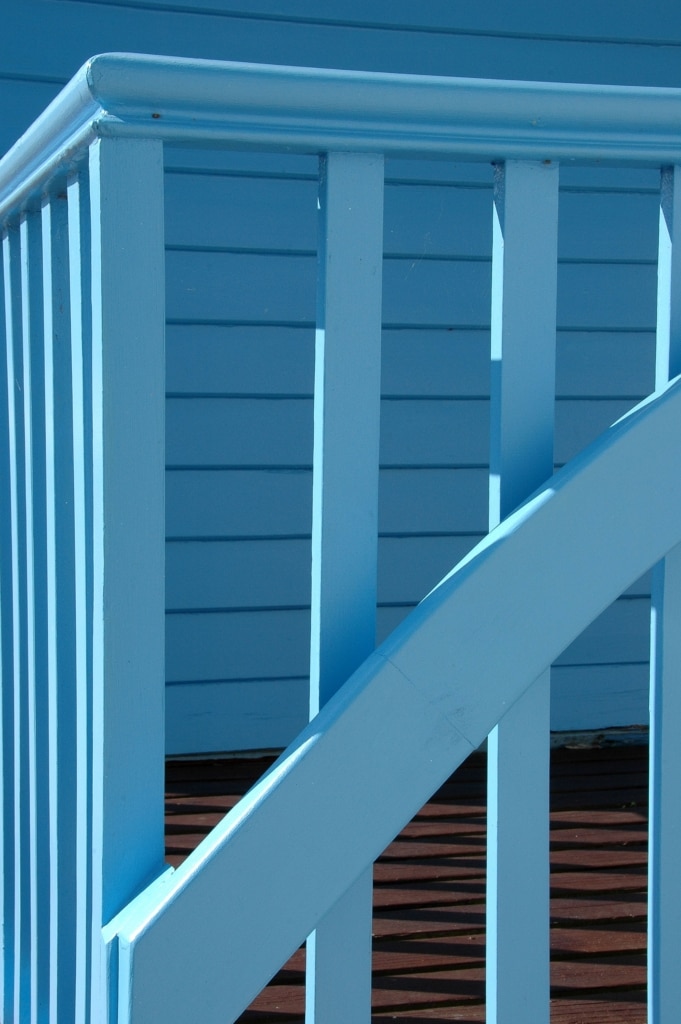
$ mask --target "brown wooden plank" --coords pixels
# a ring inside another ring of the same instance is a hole
[[[414,820],[424,820],[439,818],[447,820],[451,818],[463,818],[467,820],[485,819],[486,813],[486,805],[480,795],[466,799],[460,799],[456,801],[449,801],[436,797],[423,806],[416,816]]]
[[[584,999],[575,1000],[569,998],[551,1000],[551,1024],[581,1024],[586,1021],[590,1024],[646,1024],[647,1019],[646,992],[628,992],[621,995],[613,993],[606,1000]]]
[[[583,1000],[566,998],[551,1000],[551,1024],[646,1024],[646,1013],[645,998],[636,993],[631,993],[624,997],[605,1001],[594,999]],[[403,1024],[423,1024],[435,1020],[455,1022],[459,1024],[482,1024],[485,1020],[485,1007],[481,1005],[460,1008],[440,1007],[425,1008],[415,1011],[411,1009],[394,1012],[388,1016],[376,1015],[372,1016],[372,1024],[381,1024],[387,1019],[398,1020]]]
[[[615,892],[610,898],[599,894],[588,896],[552,896],[551,901],[551,922],[557,925],[573,921],[614,922],[626,920],[645,920],[647,912],[647,894],[645,890],[621,893]]]
[[[647,825],[643,823],[631,824],[625,827],[613,827],[575,826],[571,828],[553,829],[551,833],[551,842],[553,850],[569,847],[581,848],[587,846],[605,846],[640,847],[644,849],[647,847]]]
[[[378,942],[374,944],[373,959],[373,968],[374,976],[403,974],[427,970],[437,970],[484,965],[485,936],[478,933],[446,938],[423,938],[398,941]]]
[[[625,871],[620,872],[612,871],[567,871],[559,873],[552,877],[551,888],[556,895],[560,894],[581,892],[588,893],[597,893],[635,891],[645,889],[647,881],[647,874],[644,867],[633,867]]]
[[[631,921],[623,923],[615,923],[610,921],[600,927],[552,927],[551,932],[551,954],[553,959],[601,953],[605,955],[615,953],[645,953],[647,942],[646,925],[644,921]]]
[[[457,839],[483,842],[486,834],[486,823],[484,817],[474,818],[458,818],[453,815],[448,818],[438,819],[424,819],[419,817],[412,820],[403,830],[396,841],[415,840],[422,841],[431,836],[436,840],[440,838],[450,841],[455,838]]]
[[[401,941],[387,940],[374,942],[374,973],[395,973],[423,969],[445,968],[483,962],[485,939],[483,932],[406,938]],[[646,928],[642,922],[623,925],[608,924],[607,928],[553,928],[551,935],[552,957],[557,964],[560,959],[585,958],[599,954],[610,957],[614,954],[631,954],[639,956],[646,951]]]
[[[601,957],[594,959],[576,959],[568,961],[551,962],[551,985],[554,996],[563,991],[591,991],[626,990],[638,987],[644,987],[646,983],[646,960],[644,954],[628,954],[615,956]]]
[[[410,886],[376,886],[374,893],[374,909],[384,909],[390,907],[410,908],[464,905],[474,902],[478,902],[485,896],[485,886],[484,879],[472,881],[460,881],[455,884],[441,881],[436,883]]]
[[[561,872],[579,867],[596,870],[609,869],[628,870],[639,867],[645,868],[647,863],[647,847],[640,848],[613,846],[597,848],[587,846],[580,849],[570,848],[562,848],[552,851],[550,860],[552,872]]]
[[[378,862],[374,868],[375,883],[416,882],[478,878],[484,875],[484,858],[451,858],[434,858],[427,860],[420,860],[392,862]]]
[[[425,1008],[415,1011],[411,1009],[404,1011],[392,1012],[388,1014],[372,1014],[372,1024],[383,1024],[387,1020],[400,1020],[404,1024],[423,1024],[428,1021],[435,1020],[442,1020],[464,1024],[477,1024],[486,1020],[485,1005],[477,1004],[464,1007],[433,1007]]]
[[[373,929],[374,936],[378,939],[403,937],[407,938],[422,935],[474,934],[483,931],[485,926],[485,915],[484,902],[479,904],[453,908],[448,906],[431,908],[419,907],[415,909],[399,908],[388,910],[376,910],[374,914]]]
[[[455,841],[446,835],[431,835],[424,838],[408,838],[401,834],[400,838],[392,843],[379,858],[379,862],[433,858],[480,857],[484,858],[486,846],[484,835],[463,839],[458,835]]]
[[[564,828],[569,828],[575,825],[581,825],[585,826],[594,824],[604,828],[609,827],[622,827],[629,824],[642,824],[647,830],[647,805],[636,809],[618,807],[617,809],[603,808],[594,810],[581,808],[566,808],[562,810],[552,809],[550,819],[552,832]]]

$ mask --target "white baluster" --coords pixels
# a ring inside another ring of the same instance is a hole
[[[312,569],[311,717],[318,711],[373,650],[375,641],[380,374],[383,190],[383,157],[340,153],[328,155],[321,163],[318,319],[316,341]],[[371,963],[372,867],[368,868],[307,940],[307,1024],[361,1024],[371,1019]]]
[[[75,602],[75,573],[74,560],[72,398],[68,240],[68,211],[66,195],[61,190],[46,199],[42,206],[43,262],[46,559],[45,578],[47,630],[47,683],[50,883],[51,901],[49,940],[50,975],[49,1004],[51,1021],[75,1019],[76,931],[77,888],[76,843],[78,828],[76,809],[77,761],[76,737]]]
[[[648,903],[648,1019],[651,1024],[670,1024],[677,1019],[681,1000],[681,973],[679,969],[679,920],[681,916],[681,877],[678,870],[681,853],[681,808],[678,797],[681,774],[681,749],[677,731],[681,722],[681,629],[681,548],[676,547],[653,571],[651,629],[650,722],[649,892]],[[681,373],[681,261],[678,241],[681,237],[681,166],[662,171],[659,231],[656,375],[656,388],[663,387],[669,379]]]
[[[26,1019],[30,1011],[30,962],[31,954],[29,841],[28,766],[26,553],[25,486],[24,466],[25,446],[22,398],[23,372],[21,242],[19,226],[10,229],[4,241],[6,285],[7,363],[7,410],[9,445],[9,512],[11,527],[11,553],[7,564],[11,577],[11,618],[12,642],[12,669],[8,679],[2,682],[13,690],[14,759],[13,763],[14,801],[13,833],[14,837],[13,917],[14,929],[13,944],[12,1019]]]
[[[29,885],[30,941],[30,957],[28,965],[29,1021],[38,1022],[39,1002],[44,998],[47,960],[41,948],[48,920],[49,895],[44,883],[48,867],[47,848],[38,809],[41,783],[45,780],[43,750],[37,742],[44,737],[43,667],[44,617],[37,616],[36,599],[43,603],[44,581],[38,570],[42,567],[40,538],[36,538],[36,529],[42,530],[43,491],[41,450],[43,393],[40,379],[35,394],[33,378],[34,364],[42,347],[41,231],[39,214],[31,211],[23,217],[20,227],[22,309],[22,377],[20,398],[24,440],[24,489],[26,660],[26,759],[28,818],[27,880]],[[34,428],[38,435],[37,446],[34,440]],[[40,563],[36,567],[36,547]],[[42,628],[41,637],[37,633],[37,626]],[[40,361],[35,369],[40,372]]]
[[[39,209],[29,213],[27,228],[28,286],[30,309],[28,329],[24,336],[25,360],[30,372],[30,407],[27,411],[30,418],[31,448],[31,504],[32,532],[34,644],[33,743],[32,770],[34,774],[35,801],[33,809],[36,883],[35,898],[37,972],[35,980],[36,1014],[49,1003],[51,960],[49,941],[50,919],[50,864],[49,785],[48,638],[47,595],[45,583],[47,570],[46,503],[46,434],[45,411],[42,218]]]
[[[505,517],[553,472],[558,192],[558,167],[554,164],[509,161],[495,170],[492,313],[490,529]],[[550,673],[546,672],[511,710],[489,737],[487,948],[487,1024],[513,1024],[522,1020],[540,1024],[549,1021],[549,858],[548,833]]]
[[[87,437],[92,433],[91,395],[85,368],[92,345],[89,306],[90,286],[89,263],[89,185],[87,171],[83,168],[67,182],[70,331],[70,380],[66,383],[71,399],[69,430],[71,446],[73,521],[73,584],[71,613],[73,617],[75,700],[74,728],[76,768],[75,808],[76,812],[76,929],[75,996],[77,1018],[86,1018],[91,980],[90,949],[98,929],[96,898],[91,891],[89,881],[91,877],[93,893],[97,891],[92,852],[97,844],[92,826],[90,787],[96,788],[96,756],[92,746],[93,684],[89,661],[90,607],[92,598],[91,565],[92,529],[87,507],[91,500],[91,473],[86,452]]]
[[[5,291],[9,281],[5,259],[6,247],[3,233],[0,237],[0,338],[4,347],[0,363],[0,668],[3,684],[0,688],[0,807],[2,827],[0,837],[0,944],[4,952],[0,966],[0,1013],[10,1018],[12,997],[11,958],[13,946],[13,918],[11,888],[13,873],[13,844],[12,833],[13,811],[13,716],[11,688],[4,681],[12,678],[11,639],[11,570],[6,560],[11,544],[9,509],[9,446],[8,437],[6,361],[4,351],[11,336],[11,326],[6,321]]]

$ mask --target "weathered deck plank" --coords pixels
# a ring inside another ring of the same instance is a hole
[[[554,1024],[643,1024],[646,1018],[646,977],[647,748],[619,747],[599,750],[557,750],[552,757],[551,832],[551,1019]],[[392,1019],[414,1024],[440,1019],[473,1024],[484,1021],[485,837],[484,757],[475,755],[440,790],[387,849],[375,867],[373,1024]],[[166,841],[168,862],[178,864],[271,762],[268,758],[233,761],[169,762],[166,787]],[[299,950],[241,1019],[241,1024],[303,1024],[304,950]]]

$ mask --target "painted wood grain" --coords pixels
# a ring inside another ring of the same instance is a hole
[[[166,331],[167,385],[169,397],[256,397],[310,397],[312,393],[313,361],[313,329],[264,325],[223,325],[169,324]],[[489,330],[423,330],[415,329],[383,330],[382,391],[387,397],[486,397],[489,393]],[[558,398],[619,398],[629,396],[642,397],[654,388],[654,332],[580,331],[560,330],[557,339],[557,370],[556,389]]]
[[[171,615],[166,638],[167,681],[248,679],[294,676],[307,676],[307,633],[309,626],[309,608],[291,607],[277,610],[216,610],[203,614],[180,612]],[[646,619],[648,608],[645,598],[615,602],[557,658],[557,665],[646,664],[648,659]],[[382,606],[377,610],[377,639],[382,640],[405,619],[414,605]]]
[[[168,174],[166,183],[167,243],[170,247],[231,249],[275,252],[314,251],[316,247],[316,186],[313,179],[202,174]],[[417,168],[410,171],[417,181],[386,184],[384,249],[387,255],[425,259],[443,257],[491,258],[490,212],[492,191],[491,168],[484,167],[486,182],[471,173],[457,184],[419,184]],[[657,200],[654,191],[589,192],[584,185],[583,190],[563,189],[560,208],[559,255],[562,259],[640,260],[656,261]],[[257,174],[258,162],[253,160],[253,175]]]
[[[244,323],[304,326],[314,323],[314,256],[242,254],[171,250],[167,255],[167,314],[171,323]],[[486,262],[437,259],[387,259],[384,266],[384,325],[393,327],[488,328],[490,268]],[[600,262],[587,267],[571,263],[560,264],[558,287],[558,327],[562,330],[606,330],[651,331],[655,321],[655,266],[645,263],[638,265]]]
[[[167,403],[167,466],[172,469],[288,467],[292,469],[305,469],[311,466],[312,428],[312,400],[308,398],[237,397],[232,399],[213,396],[209,401],[194,397],[170,398]],[[480,467],[488,464],[488,433],[489,401],[476,396],[469,400],[417,398],[386,399],[382,402],[380,459],[382,467]],[[572,458],[635,404],[634,397],[615,400],[566,399],[557,402],[555,462],[560,465]]]
[[[203,470],[180,470],[167,473],[167,534],[169,538],[204,538],[309,536],[311,520],[311,469],[264,469],[236,470],[229,474]],[[394,469],[381,469],[379,484],[379,531],[384,534],[405,535],[424,533],[485,532],[487,469],[442,469],[434,468]]]

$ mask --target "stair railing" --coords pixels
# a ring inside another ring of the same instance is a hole
[[[674,731],[680,699],[673,680],[681,657],[673,625],[681,592],[676,476],[669,472],[679,399],[674,385],[516,514],[508,515],[552,473],[558,164],[564,159],[662,167],[657,388],[681,370],[678,269],[681,91],[465,80],[283,68],[122,55],[93,57],[0,164],[5,361],[2,367],[0,536],[2,633],[2,925],[5,951],[1,1003],[5,1019],[35,1020],[47,1005],[51,1020],[230,1020],[312,928],[308,1019],[369,1021],[370,861],[438,784],[491,729],[488,1021],[548,1021],[548,664],[639,573],[658,561],[653,618],[650,1020],[668,1022],[678,1003],[678,820],[673,789],[681,773]],[[316,353],[311,691],[312,724],[257,789],[176,873],[163,869],[163,142],[321,153],[319,299]],[[425,601],[378,653],[372,655],[375,582],[383,157],[394,155],[484,160],[496,163],[492,317],[492,441],[489,540]],[[306,834],[266,878],[267,828],[293,823]],[[520,601],[498,579],[531,565]],[[504,767],[523,750],[523,785],[510,789]],[[356,949],[349,977],[339,972],[337,950]],[[524,948],[516,941],[517,895],[522,895]],[[332,766],[343,756],[355,766],[340,783]],[[176,958],[193,988],[178,990]],[[395,757],[410,771],[394,775]]]

